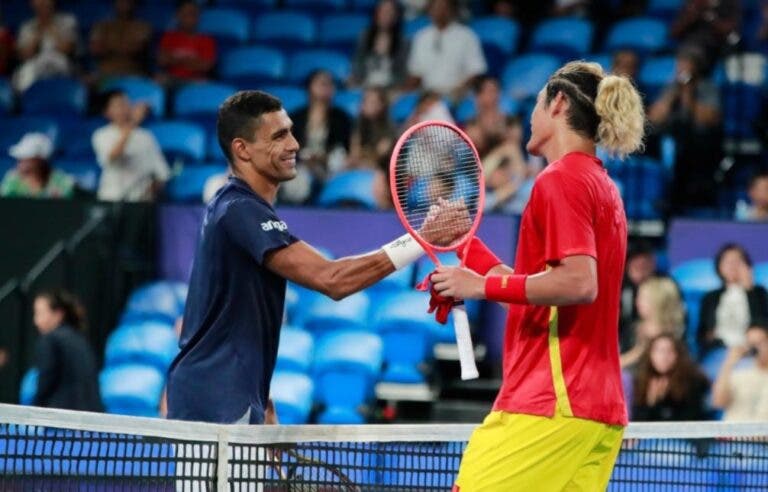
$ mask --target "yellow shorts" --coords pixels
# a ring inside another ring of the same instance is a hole
[[[487,416],[482,425],[473,432],[462,459],[456,484],[461,492],[489,491],[493,492],[506,491],[540,492],[559,491],[581,491],[592,492],[606,489],[616,459],[621,446],[624,428],[593,421],[559,415],[552,418],[494,411]]]

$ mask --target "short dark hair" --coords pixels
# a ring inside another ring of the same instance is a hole
[[[484,85],[488,82],[493,82],[497,84],[497,86],[500,85],[498,78],[492,75],[484,74],[477,77],[474,82],[473,87],[474,91],[477,93],[481,91]]]
[[[629,243],[627,251],[627,260],[640,256],[655,255],[655,251],[652,245],[646,240],[637,240]]]
[[[324,75],[329,77],[335,85],[335,80],[333,74],[328,70],[320,68],[321,69],[316,69],[311,71],[305,79],[304,82],[304,87],[308,92],[315,79]]]
[[[751,189],[752,187],[756,185],[757,182],[763,179],[768,179],[768,171],[761,171],[751,176],[749,180],[747,189]]]
[[[764,318],[759,318],[752,320],[746,331],[757,330],[762,330],[768,336],[768,320]]]
[[[228,161],[232,164],[233,162],[230,145],[235,138],[240,138],[251,141],[258,126],[260,117],[264,114],[278,111],[283,108],[281,101],[277,98],[265,92],[254,90],[240,91],[225,100],[219,108],[217,118],[217,136],[219,144]]]
[[[107,110],[107,108],[112,99],[116,97],[122,97],[127,95],[126,92],[121,89],[111,89],[102,92],[99,97],[99,108],[102,113]]]
[[[596,140],[600,117],[597,113],[595,102],[602,77],[596,73],[588,70],[566,70],[562,68],[551,76],[546,86],[545,99],[547,107],[560,91],[567,96],[571,105],[567,118],[569,126],[575,131],[592,140]]]
[[[52,289],[39,292],[35,297],[46,299],[51,310],[61,311],[63,314],[63,323],[82,332],[87,329],[85,310],[77,297],[67,291],[60,289]]]
[[[189,4],[191,4],[198,8],[200,7],[199,3],[195,0],[178,0],[176,3],[175,7],[177,11],[186,6]]]
[[[725,243],[719,250],[716,255],[715,260],[715,269],[718,276],[723,280],[723,276],[720,272],[719,266],[725,254],[729,251],[736,251],[741,255],[743,260],[747,266],[752,267],[753,263],[749,254],[744,247],[736,243]]]

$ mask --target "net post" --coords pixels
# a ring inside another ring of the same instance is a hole
[[[228,432],[226,426],[220,426],[217,432],[217,482],[216,491],[223,492],[228,490],[228,463],[229,459]]]

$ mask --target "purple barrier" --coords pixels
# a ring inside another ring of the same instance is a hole
[[[768,262],[768,225],[757,223],[748,223],[717,221],[681,220],[672,221],[668,235],[668,254],[670,267],[674,267],[683,262],[699,258],[713,258],[722,245],[729,242],[738,243],[747,249],[755,263]]]

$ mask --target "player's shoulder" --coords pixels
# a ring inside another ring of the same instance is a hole
[[[235,178],[230,177],[228,181],[219,191],[209,204],[208,209],[212,211],[215,217],[220,218],[226,215],[231,216],[251,216],[255,217],[274,216],[274,209],[266,201],[259,197],[244,184]]]

